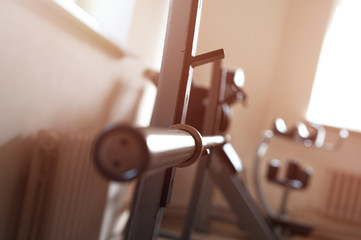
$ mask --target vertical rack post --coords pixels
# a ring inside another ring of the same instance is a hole
[[[193,71],[192,63],[195,57],[197,39],[201,12],[202,0],[171,0],[170,2],[168,22],[158,90],[151,122],[151,126],[162,127],[168,127],[174,124],[185,122],[187,108]],[[136,239],[156,239],[161,221],[163,210],[169,199],[171,187],[173,181],[174,169],[169,169],[160,173],[142,178],[138,181],[134,197],[131,213],[125,235],[125,238],[129,240]]]
[[[208,135],[213,135],[218,133],[218,129],[220,122],[220,104],[224,99],[224,94],[226,82],[226,71],[222,69],[221,61],[219,61],[214,63],[213,68],[211,85],[212,87],[209,92],[209,96],[210,102],[206,109],[205,117],[203,123],[203,134]],[[200,163],[197,169],[199,172],[203,171],[204,178],[199,182],[195,182],[195,185],[201,186],[201,191],[202,193],[198,201],[203,203],[200,205],[198,205],[198,213],[196,225],[196,229],[200,231],[206,231],[209,218],[212,201],[211,201],[213,193],[213,186],[208,169],[208,163],[204,164]]]
[[[198,164],[195,177],[192,193],[186,217],[183,228],[181,239],[184,240],[190,239],[192,234],[193,229],[195,226],[197,213],[198,215],[198,224],[205,226],[209,216],[209,208],[211,204],[212,190],[212,184],[210,183],[208,167],[210,155],[206,155]],[[221,62],[220,60],[213,63],[211,87],[208,98],[209,102],[207,106],[203,124],[203,134],[208,135],[213,135],[217,133],[220,119],[218,117],[221,109],[219,103],[223,101],[224,95],[224,91],[226,80],[225,72],[222,71]],[[203,187],[207,187],[205,192]]]

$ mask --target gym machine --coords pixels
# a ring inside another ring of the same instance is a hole
[[[201,108],[202,102],[207,102],[205,113],[201,118],[204,122],[201,132],[189,124],[177,124],[165,129],[157,127],[137,128],[122,125],[118,125],[105,129],[97,138],[94,144],[93,155],[96,166],[103,175],[109,179],[119,181],[125,181],[140,177],[151,177],[171,167],[186,167],[198,160],[198,165],[195,182],[182,234],[178,239],[190,239],[194,226],[195,215],[200,204],[200,195],[206,172],[210,174],[214,183],[218,186],[229,203],[238,220],[239,227],[249,234],[250,239],[278,239],[267,221],[258,210],[239,176],[242,171],[242,163],[235,150],[228,141],[228,137],[221,133],[226,130],[228,113],[224,104],[232,103],[237,99],[246,99],[240,86],[236,83],[243,78],[243,73],[240,69],[233,71],[222,69],[220,61],[216,61],[213,65],[212,87],[204,101],[197,101],[198,105],[195,109]],[[133,226],[130,218],[126,231],[126,239],[148,239],[128,234]],[[134,223],[141,229],[150,225],[146,222],[142,221]],[[158,235],[158,228],[156,233],[151,237],[155,239]],[[133,204],[138,200],[139,196],[135,195],[135,200]]]
[[[272,159],[269,161],[266,176],[268,182],[275,184],[284,188],[283,197],[282,195],[280,206],[278,211],[273,210],[268,203],[266,198],[263,193],[261,185],[261,177],[260,170],[261,162],[266,154],[272,139],[279,138],[287,140],[308,148],[314,148],[326,151],[336,151],[348,136],[348,130],[340,130],[337,140],[333,143],[325,143],[326,131],[324,127],[318,124],[298,122],[291,128],[287,128],[285,121],[281,118],[276,118],[272,128],[263,132],[254,159],[254,171],[253,175],[257,198],[259,199],[262,208],[266,213],[276,234],[284,238],[291,237],[295,235],[306,236],[310,235],[314,228],[313,226],[298,222],[287,220],[286,209],[287,200],[291,190],[303,190],[308,186],[313,172],[312,168],[306,167],[302,167],[300,162],[295,159],[289,159],[285,177],[279,177],[279,171],[281,167],[281,162],[277,159]]]

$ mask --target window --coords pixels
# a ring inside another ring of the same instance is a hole
[[[126,45],[130,26],[136,1],[137,0],[51,0],[58,5],[105,39],[121,49]]]
[[[75,3],[85,11],[96,20],[103,29],[117,41],[124,45],[127,41],[128,34],[131,23],[133,12],[135,5],[136,0],[75,0]]]
[[[325,36],[316,73],[309,106],[306,117],[309,121],[339,128],[344,128],[361,132],[361,0],[342,0],[337,4],[327,32]]]

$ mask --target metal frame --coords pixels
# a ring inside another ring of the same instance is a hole
[[[197,173],[192,196],[182,234],[181,239],[190,239],[194,228],[197,211],[203,203],[202,198],[204,184],[207,183],[205,176],[208,174],[216,185],[218,185],[238,218],[239,226],[248,232],[251,239],[277,239],[270,227],[256,207],[242,182],[237,174],[242,171],[242,163],[231,144],[227,142],[225,136],[217,136],[220,122],[221,104],[224,98],[224,93],[227,77],[227,71],[221,69],[221,63],[219,59],[214,63],[213,70],[212,87],[210,91],[209,100],[204,120],[203,137],[195,128],[184,124],[175,124],[171,128],[157,127],[138,128],[125,125],[115,125],[104,130],[96,139],[93,145],[93,158],[99,171],[110,180],[125,181],[141,176],[133,204],[132,213],[126,229],[125,239],[156,239],[161,221],[163,210],[169,200],[170,186],[173,180],[171,175],[167,175],[170,167],[186,167],[199,159]],[[160,185],[154,185],[157,180]]]
[[[164,49],[161,69],[157,95],[154,108],[151,122],[151,126],[158,127],[166,127],[185,122],[187,107],[192,79],[193,71],[193,67],[223,58],[224,56],[223,50],[214,51],[203,55],[195,56],[202,4],[202,0],[170,0],[169,15]],[[169,202],[175,170],[173,167],[169,169],[153,175],[144,177],[139,180],[136,187],[130,218],[125,233],[125,239],[156,239],[161,221],[164,208]]]
[[[209,154],[204,156],[198,163],[193,189],[181,237],[180,239],[185,240],[191,239],[192,233],[194,228],[201,227],[200,231],[206,231],[207,223],[209,219],[209,211],[211,204],[210,200],[213,192],[213,184],[216,184],[220,189],[237,217],[240,228],[248,231],[250,239],[264,239],[266,240],[277,239],[277,237],[272,231],[265,219],[257,208],[247,190],[241,181],[237,174],[242,171],[242,164],[230,143],[228,143],[221,148],[213,148]],[[221,68],[221,61],[218,61],[213,64],[212,82],[208,99],[210,101],[207,107],[204,119],[203,128],[203,133],[207,135],[212,135],[217,134],[220,119],[219,118],[220,104],[224,99],[224,92],[226,81],[226,70]]]
[[[212,175],[213,182],[219,187],[239,221],[240,228],[247,231],[249,239],[259,240],[257,239],[272,240],[270,239],[276,240],[278,238],[271,229],[269,224],[265,219],[253,201],[247,189],[237,175],[237,172],[233,169],[229,163],[231,158],[225,151],[221,151],[215,148],[213,156],[209,165],[209,170]]]
[[[185,122],[193,72],[193,68],[214,61],[212,85],[209,98],[210,102],[207,107],[205,117],[203,135],[213,136],[217,133],[220,107],[219,103],[223,101],[226,76],[226,72],[221,69],[221,59],[225,57],[222,49],[195,56],[197,39],[202,5],[202,0],[170,0],[170,6],[166,37],[157,95],[150,127],[168,128],[177,124],[184,124]],[[197,177],[189,210],[183,232],[182,239],[190,239],[194,224],[195,214],[200,202],[200,193],[207,181],[203,178],[209,174],[220,188],[239,219],[240,226],[249,232],[251,239],[276,239],[269,226],[254,204],[246,189],[237,175],[241,168],[241,161],[236,154],[230,154],[235,151],[230,144],[226,144],[221,148],[216,148],[208,154],[202,156],[197,171]],[[171,167],[166,170],[161,170],[154,174],[145,175],[138,180],[135,192],[131,211],[124,237],[128,240],[157,239],[164,209],[169,202],[174,178],[175,168]]]
[[[194,184],[185,222],[181,239],[190,239],[193,228],[197,225],[205,226],[209,216],[209,212],[208,210],[211,203],[209,199],[212,194],[212,186],[209,180],[209,175],[207,166],[210,155],[206,155],[198,164]],[[216,118],[219,114],[219,103],[223,101],[224,96],[223,96],[225,85],[225,77],[221,69],[221,60],[213,63],[212,82],[208,98],[210,102],[207,106],[203,124],[203,133],[207,135],[216,134],[219,119]],[[197,213],[199,218],[195,218]]]

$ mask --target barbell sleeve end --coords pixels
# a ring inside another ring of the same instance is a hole
[[[94,164],[102,175],[111,180],[120,181],[128,181],[134,179],[144,172],[147,167],[149,161],[150,155],[145,139],[137,129],[126,125],[119,125],[105,129],[95,140],[93,144],[92,153]]]

